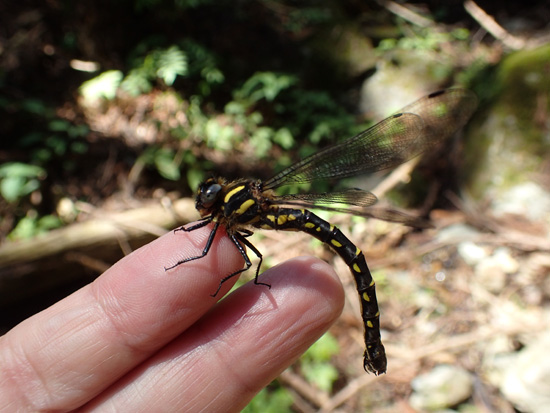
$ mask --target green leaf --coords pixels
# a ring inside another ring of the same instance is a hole
[[[33,237],[35,233],[36,223],[36,217],[26,217],[23,218],[19,221],[14,229],[8,235],[8,239],[13,240],[23,239],[27,239]]]
[[[143,93],[147,93],[152,89],[152,85],[147,74],[145,70],[140,68],[136,69],[132,69],[128,75],[124,79],[121,84],[121,88],[133,96],[137,96]]]
[[[43,101],[38,99],[30,98],[31,99],[26,99],[21,102],[22,109],[31,113],[42,116],[47,116],[49,109]]]
[[[79,154],[83,154],[87,152],[88,150],[88,144],[85,142],[73,142],[70,146],[72,152]]]
[[[197,186],[199,186],[201,182],[203,182],[205,178],[205,174],[203,170],[201,169],[190,168],[187,172],[187,182],[190,188],[194,189],[199,187]]]
[[[292,412],[291,407],[293,403],[292,395],[284,388],[278,388],[274,390],[270,390],[269,388],[265,388],[260,391],[242,411],[242,413],[279,413]]]
[[[173,46],[165,50],[159,52],[157,76],[163,79],[164,83],[169,86],[173,84],[177,76],[186,76],[188,67],[187,60],[185,53],[176,46]]]
[[[123,76],[122,72],[117,70],[110,70],[105,72],[104,72],[98,76],[85,82],[80,86],[79,90],[84,99],[88,103],[92,103],[99,99],[104,98],[111,101],[116,96],[116,92],[121,83]]]
[[[275,133],[273,137],[273,141],[279,145],[284,149],[291,149],[295,142],[295,140],[292,134],[288,128],[284,127],[279,129],[275,132]]]
[[[332,390],[333,383],[337,380],[339,375],[337,369],[329,362],[334,355],[338,353],[339,349],[338,342],[330,333],[326,333],[315,343],[310,347],[302,357],[302,372],[309,382],[313,383],[321,389],[328,392]]]
[[[258,127],[249,140],[251,145],[255,148],[255,154],[258,158],[262,158],[267,155],[272,146],[271,138],[273,134],[273,129],[266,127]]]
[[[46,176],[46,171],[42,168],[38,166],[17,162],[11,162],[0,165],[0,178],[11,176],[30,177],[36,178],[40,177],[42,178]]]
[[[180,179],[181,174],[180,173],[179,166],[174,160],[174,154],[172,150],[168,149],[161,149],[155,152],[154,161],[156,167],[158,171],[164,178],[175,181]]]
[[[61,119],[54,119],[49,122],[48,127],[50,131],[57,132],[65,132],[70,128],[71,124],[67,120]]]
[[[235,136],[235,128],[231,125],[222,125],[218,119],[213,118],[208,120],[205,127],[206,142],[209,147],[215,148],[224,151],[230,150],[233,146]]]
[[[246,81],[240,90],[235,93],[235,98],[249,101],[250,103],[254,103],[262,99],[269,101],[273,101],[281,91],[288,88],[297,82],[297,79],[293,76],[271,72],[257,72]]]
[[[39,179],[42,179],[47,175],[44,169],[37,166],[21,163],[13,162],[0,165],[0,195],[9,202],[14,202],[38,189],[40,185]]]
[[[59,217],[52,215],[45,215],[38,220],[37,225],[37,234],[45,233],[53,229],[58,228],[62,226],[62,222]]]
[[[326,333],[307,350],[303,357],[308,360],[323,361],[329,361],[334,355],[338,354],[339,350],[339,346],[337,341],[330,333]]]
[[[246,112],[246,108],[241,102],[231,101],[225,105],[224,112],[229,115],[240,115],[245,113]]]
[[[213,67],[205,67],[201,72],[201,76],[210,84],[219,83],[217,84],[222,83],[225,79],[223,72],[217,68]]]
[[[320,389],[326,392],[332,391],[332,386],[339,376],[337,369],[329,363],[308,363],[302,365],[302,371],[307,380],[311,383],[313,383]]]
[[[25,184],[25,180],[21,177],[8,177],[3,179],[0,183],[0,192],[3,198],[9,202],[13,202],[20,198],[23,188]]]
[[[89,132],[89,127],[85,124],[77,125],[73,125],[71,124],[67,131],[69,137],[73,138],[82,137],[86,136]]]
[[[62,226],[62,222],[58,217],[51,215],[47,215],[38,219],[36,211],[30,210],[27,216],[21,219],[13,230],[8,235],[8,239],[13,240],[28,239],[40,234],[46,233],[52,229]]]

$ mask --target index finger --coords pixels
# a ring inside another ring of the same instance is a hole
[[[225,294],[237,277],[225,283],[215,299],[210,296],[217,289],[220,279],[229,274],[227,269],[238,269],[243,267],[243,258],[221,228],[215,238],[210,251],[205,257],[176,267],[166,273],[165,269],[183,258],[200,255],[212,228],[208,226],[189,233],[170,233],[135,251],[117,263],[91,284],[79,290],[53,306],[23,322],[0,338],[0,404],[12,411],[43,409],[51,410],[76,408],[95,396],[135,366],[169,342],[197,320]]]

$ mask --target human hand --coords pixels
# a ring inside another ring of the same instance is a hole
[[[264,387],[295,360],[330,327],[342,310],[344,297],[340,282],[331,267],[318,259],[302,257],[290,260],[265,272],[260,279],[272,285],[271,289],[249,282],[217,303],[236,281],[236,276],[225,283],[216,298],[210,297],[223,277],[243,265],[243,259],[224,231],[219,230],[208,256],[183,264],[165,273],[164,266],[170,266],[180,258],[197,255],[204,247],[211,225],[190,233],[170,233],[135,251],[118,262],[92,283],[38,314],[24,321],[0,338],[0,411],[114,411],[118,412],[159,411],[240,411]]]

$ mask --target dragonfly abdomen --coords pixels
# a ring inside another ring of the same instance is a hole
[[[262,215],[259,221],[255,224],[258,228],[291,231],[303,231],[313,236],[329,246],[342,258],[353,274],[356,284],[361,304],[361,310],[364,328],[366,350],[364,356],[364,369],[377,375],[385,372],[387,363],[384,348],[382,344],[380,334],[379,311],[376,295],[374,282],[362,251],[357,247],[337,228],[308,210],[283,208],[276,208]]]

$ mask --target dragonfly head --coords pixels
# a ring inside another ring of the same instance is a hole
[[[222,191],[222,186],[216,179],[210,178],[201,184],[198,189],[197,194],[196,201],[195,205],[201,216],[209,215],[215,212],[216,208],[219,208],[221,195]]]

